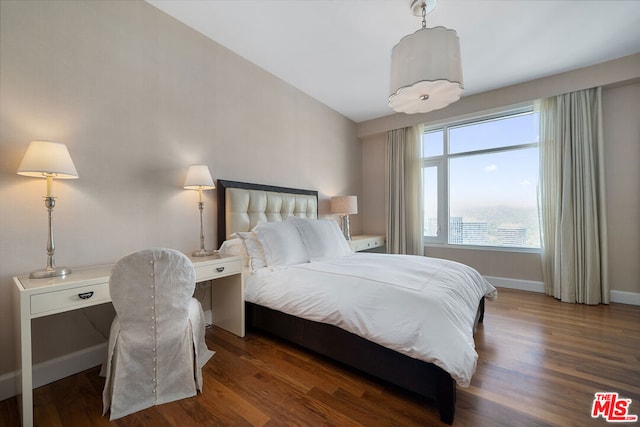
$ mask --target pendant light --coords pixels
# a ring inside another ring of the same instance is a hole
[[[459,100],[463,92],[463,81],[459,39],[455,31],[441,26],[430,28],[426,28],[426,14],[430,12],[435,8],[436,0],[413,0],[411,7],[412,13],[417,16],[422,16],[422,28],[413,33],[402,38],[392,51],[389,107],[398,112],[403,112],[408,114],[423,113],[443,108],[450,104]]]

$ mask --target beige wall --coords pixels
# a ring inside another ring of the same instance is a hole
[[[359,194],[361,187],[361,148],[354,123],[287,84],[260,69],[144,2],[120,1],[41,1],[0,1],[0,299],[0,375],[14,369],[12,277],[45,266],[46,213],[41,196],[45,190],[44,180],[21,177],[15,173],[29,141],[44,138],[66,143],[80,175],[78,180],[56,182],[53,189],[57,198],[54,219],[57,265],[75,267],[112,263],[129,251],[152,246],[169,246],[189,253],[200,245],[196,193],[180,188],[189,163],[206,163],[215,177],[320,190],[320,214],[326,213],[328,197],[338,194]],[[103,341],[113,312],[109,304],[99,307],[37,321],[34,333],[34,358],[39,361]],[[208,248],[215,243],[215,191],[205,192],[205,226]],[[360,219],[355,216],[352,231],[360,232]]]
[[[640,128],[639,112],[640,108],[640,53],[622,59],[527,83],[467,97],[445,109],[422,115],[411,115],[398,114],[358,124],[358,133],[363,143],[363,213],[363,229],[368,233],[385,233],[384,190],[385,132],[390,129],[416,124],[420,122],[435,123],[456,117],[462,117],[561,93],[564,86],[568,91],[582,89],[602,84],[610,85],[603,92],[603,109],[609,238],[609,261],[611,288],[617,291],[640,293],[640,192]],[[539,255],[535,253],[507,253],[499,251],[430,246],[425,249],[425,255],[452,259],[466,263],[476,268],[484,275],[524,280],[543,281]]]
[[[640,83],[607,89],[603,91],[603,107],[604,119],[606,186],[609,259],[609,274],[612,289],[623,291],[640,293],[640,87]]]
[[[189,252],[199,245],[195,194],[180,187],[189,163],[208,163],[214,177],[316,189],[320,190],[320,213],[327,213],[327,199],[334,194],[359,194],[361,214],[352,217],[353,232],[384,233],[384,131],[419,121],[431,122],[586,87],[638,78],[640,55],[567,74],[470,97],[430,117],[398,115],[356,125],[344,117],[143,2],[1,1],[0,6],[0,199],[0,365],[0,375],[14,369],[12,277],[44,266],[46,235],[43,181],[14,174],[30,139],[49,139],[67,143],[80,175],[79,180],[55,182],[55,219],[57,264],[78,267],[113,262],[127,252],[147,246],[168,246]],[[640,133],[637,113],[640,109],[639,84],[608,89],[604,91],[611,268],[614,289],[640,293],[639,168]],[[38,321],[34,330],[34,355],[37,362],[103,341],[113,310],[106,305]],[[505,256],[502,252],[428,248],[427,254],[461,260],[479,269],[484,274],[530,280],[542,280],[537,255],[516,254]],[[215,242],[215,192],[205,192],[207,247]],[[356,131],[365,144],[357,143]]]

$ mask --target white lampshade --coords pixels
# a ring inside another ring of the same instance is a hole
[[[330,207],[331,213],[334,214],[345,215],[356,214],[358,213],[357,204],[357,196],[338,196],[331,198]]]
[[[455,31],[440,26],[433,28],[423,28],[401,39],[392,51],[389,105],[394,111],[411,114],[416,113],[424,113],[443,108],[459,99],[463,92],[463,81],[459,39]]]
[[[215,185],[209,170],[208,166],[204,165],[191,165],[188,169],[187,175],[184,184],[184,188],[194,190],[208,190],[215,189]]]
[[[48,141],[32,141],[29,145],[17,172],[20,175],[32,177],[53,177],[57,179],[74,179],[78,178],[78,174],[67,148],[65,144]]]

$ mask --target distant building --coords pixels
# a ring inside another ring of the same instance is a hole
[[[509,224],[507,225],[501,225],[497,230],[498,241],[501,246],[526,246],[526,228],[520,225],[513,225]]]
[[[450,217],[449,228],[449,244],[463,244],[463,221],[462,217]]]
[[[426,219],[424,233],[425,236],[433,236],[433,237],[437,236],[437,232],[438,228],[437,218],[431,217]]]
[[[485,222],[462,222],[462,244],[481,245],[488,245],[488,224]]]
[[[471,219],[468,223],[463,217],[449,217],[448,243],[451,244],[504,246],[527,247],[527,228],[519,224],[504,224],[497,227],[493,224],[491,235],[489,235],[490,223]],[[425,236],[436,236],[438,227],[436,218],[428,218],[425,222]]]

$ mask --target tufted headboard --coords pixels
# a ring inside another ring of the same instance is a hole
[[[288,216],[293,216],[316,219],[318,215],[318,192],[313,190],[307,190],[248,183],[222,180],[217,180],[218,208],[218,246],[232,234],[238,231],[249,231],[260,221],[272,222],[285,220]]]

